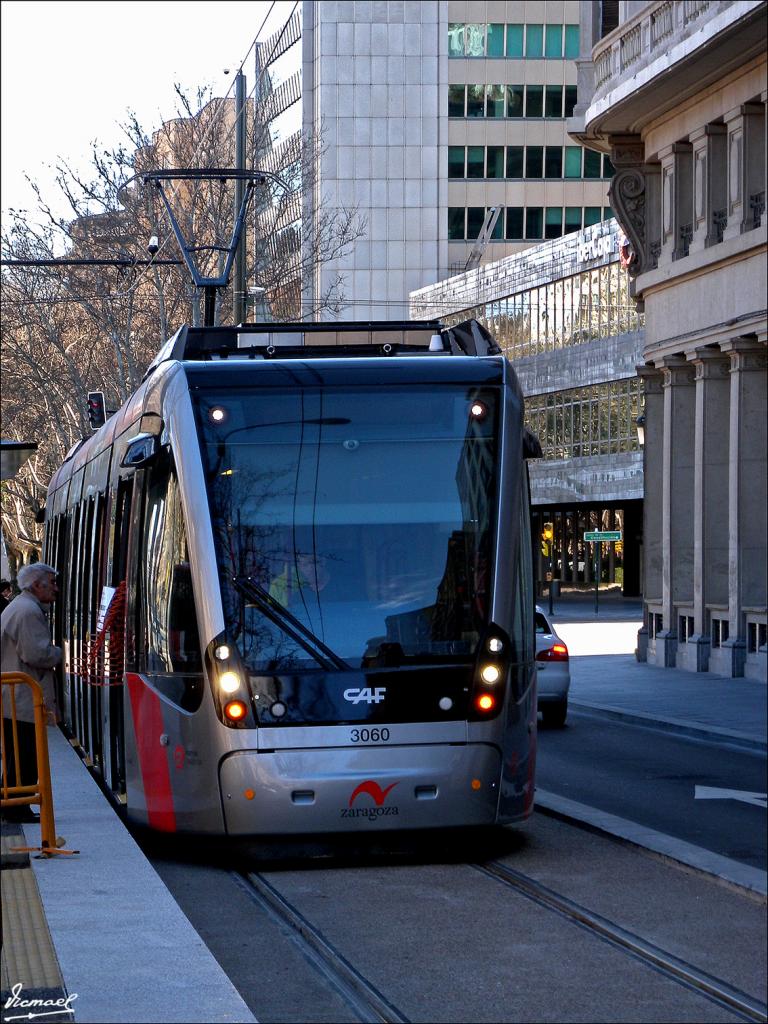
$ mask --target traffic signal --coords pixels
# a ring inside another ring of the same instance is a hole
[[[554,534],[554,529],[552,521],[543,523],[541,538],[541,552],[546,558],[550,553],[550,546],[553,540]]]
[[[94,431],[104,425],[106,421],[106,414],[104,396],[103,392],[99,391],[88,392],[87,399],[88,418],[91,427]]]

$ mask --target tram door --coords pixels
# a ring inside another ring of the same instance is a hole
[[[103,710],[104,733],[109,738],[104,753],[104,770],[107,783],[115,794],[125,793],[124,705],[125,630],[123,621],[120,630],[116,631],[114,639],[110,638],[110,646],[105,658],[105,678],[108,683]],[[129,544],[133,478],[119,479],[112,501],[110,520],[109,562],[107,579],[108,585],[117,591],[123,583],[125,588],[128,584]]]

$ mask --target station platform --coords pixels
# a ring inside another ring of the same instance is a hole
[[[30,1006],[6,1005],[17,989],[21,1000],[50,1000],[42,1021],[115,1022],[119,1024],[168,1022],[253,1022],[254,1016],[186,918],[63,734],[57,729],[48,730],[57,833],[77,855],[40,859],[10,852],[13,846],[40,844],[40,829],[34,825],[3,825],[2,878],[4,942],[0,975],[0,1016],[3,1021],[29,1019]],[[696,675],[641,665],[630,653],[589,654],[590,635],[588,614],[574,630],[573,608],[556,608],[555,622],[564,639],[573,646],[571,704],[601,714],[623,716],[665,728],[711,737],[761,750],[766,748],[766,686],[749,681]],[[621,824],[598,821],[595,826],[621,836]],[[749,887],[763,892],[766,887],[746,881]],[[643,837],[624,836],[645,846]],[[611,621],[623,621],[618,612]]]
[[[47,730],[57,834],[65,839],[65,848],[79,850],[78,854],[43,858],[11,852],[13,847],[40,845],[40,826],[2,824],[2,897],[3,933],[0,1008],[1,1021],[37,1019],[46,1022],[67,1021],[127,1024],[134,1022],[253,1022],[255,1018],[143,854],[66,738],[57,728]],[[32,998],[50,1003],[29,1007]]]

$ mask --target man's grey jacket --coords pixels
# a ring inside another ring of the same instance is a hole
[[[61,661],[62,650],[51,642],[50,630],[44,606],[28,591],[22,591],[0,615],[1,672],[21,672],[26,673],[41,684],[47,709],[58,715],[52,669]],[[16,716],[18,721],[34,722],[32,694],[28,686],[16,686]],[[11,717],[10,695],[4,686],[3,701],[3,717]]]

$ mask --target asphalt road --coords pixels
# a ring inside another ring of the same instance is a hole
[[[762,870],[768,868],[765,807],[730,798],[718,799],[696,799],[697,786],[749,793],[766,793],[766,755],[723,744],[676,735],[571,709],[565,729],[540,728],[537,785],[543,789],[618,816]]]

